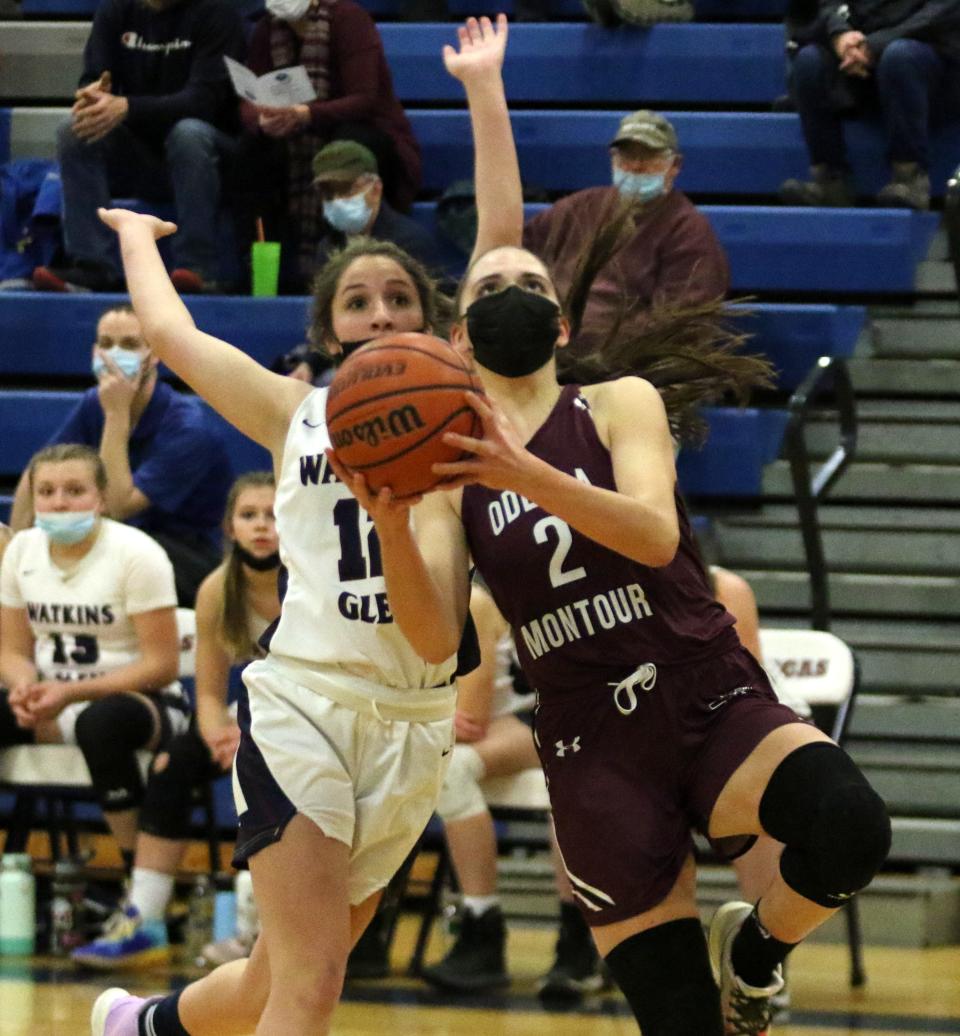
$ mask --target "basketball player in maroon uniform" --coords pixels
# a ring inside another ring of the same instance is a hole
[[[433,470],[454,480],[454,491],[429,493],[417,507],[368,492],[362,477],[336,467],[377,524],[392,613],[416,650],[430,662],[455,650],[468,593],[465,575],[472,557],[513,631],[525,676],[538,693],[535,729],[564,864],[599,949],[646,1036],[726,1036],[769,1032],[770,998],[782,986],[781,965],[791,949],[872,879],[889,850],[890,825],[884,804],[843,750],[777,700],[763,671],[738,641],[731,616],[713,599],[675,483],[674,446],[664,402],[650,382],[632,376],[585,387],[557,382],[555,351],[568,342],[568,327],[548,271],[537,257],[519,247],[522,211],[515,152],[500,151],[493,195],[478,175],[479,243],[458,297],[459,317],[450,339],[473,354],[487,397],[470,397],[483,422],[483,439],[446,435],[473,456]],[[764,832],[785,845],[778,873],[756,906],[729,903],[717,913],[706,945],[698,920],[691,832],[704,832],[723,855],[736,856]],[[501,228],[498,240],[484,230],[492,196]],[[502,233],[504,215],[519,214],[511,233]],[[487,28],[471,28],[482,48]]]

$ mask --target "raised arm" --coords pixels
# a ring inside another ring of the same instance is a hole
[[[226,419],[247,436],[270,450],[276,458],[282,450],[289,422],[298,405],[312,389],[304,383],[269,372],[246,354],[225,342],[199,330],[168,277],[156,245],[157,239],[175,232],[176,224],[120,209],[99,210],[101,219],[118,233],[128,290],[147,342],[158,357]]]
[[[489,250],[502,246],[521,246],[523,230],[523,201],[519,167],[502,78],[502,68],[508,33],[506,15],[500,14],[494,27],[489,18],[471,18],[458,30],[459,50],[449,45],[444,47],[443,58],[448,72],[464,84],[470,114],[475,152],[475,186],[479,229],[470,263]]]

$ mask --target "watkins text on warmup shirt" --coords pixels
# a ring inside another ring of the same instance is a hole
[[[615,681],[642,662],[669,665],[721,653],[736,644],[732,616],[714,599],[694,543],[682,499],[676,496],[681,539],[675,558],[661,569],[644,566],[599,544],[515,493],[473,485],[463,488],[462,516],[471,553],[499,608],[513,629],[519,661],[530,684],[542,692],[573,690],[602,681],[607,673]],[[537,457],[593,486],[616,490],[610,454],[598,437],[589,406],[576,385],[566,386],[552,413],[526,446]]]
[[[175,122],[185,118],[198,118],[230,131],[238,126],[238,104],[225,69],[224,54],[242,62],[246,51],[240,14],[225,0],[184,0],[158,12],[139,0],[104,0],[98,7],[85,49],[81,86],[96,81],[105,70],[111,73],[113,93],[126,97],[130,105],[126,123],[141,136],[162,138]]]

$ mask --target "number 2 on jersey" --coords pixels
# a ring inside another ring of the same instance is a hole
[[[548,543],[551,538],[548,534],[552,531],[556,538],[556,543],[549,564],[549,576],[552,587],[559,587],[585,577],[585,569],[581,566],[564,571],[563,566],[572,544],[572,535],[568,524],[556,516],[547,516],[537,521],[533,527],[534,540],[539,544]]]

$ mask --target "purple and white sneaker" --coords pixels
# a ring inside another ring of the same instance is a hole
[[[131,995],[122,988],[115,987],[105,990],[95,1001],[91,1015],[91,1036],[138,1036],[138,1019],[145,1007],[162,998],[158,996],[146,998]]]

